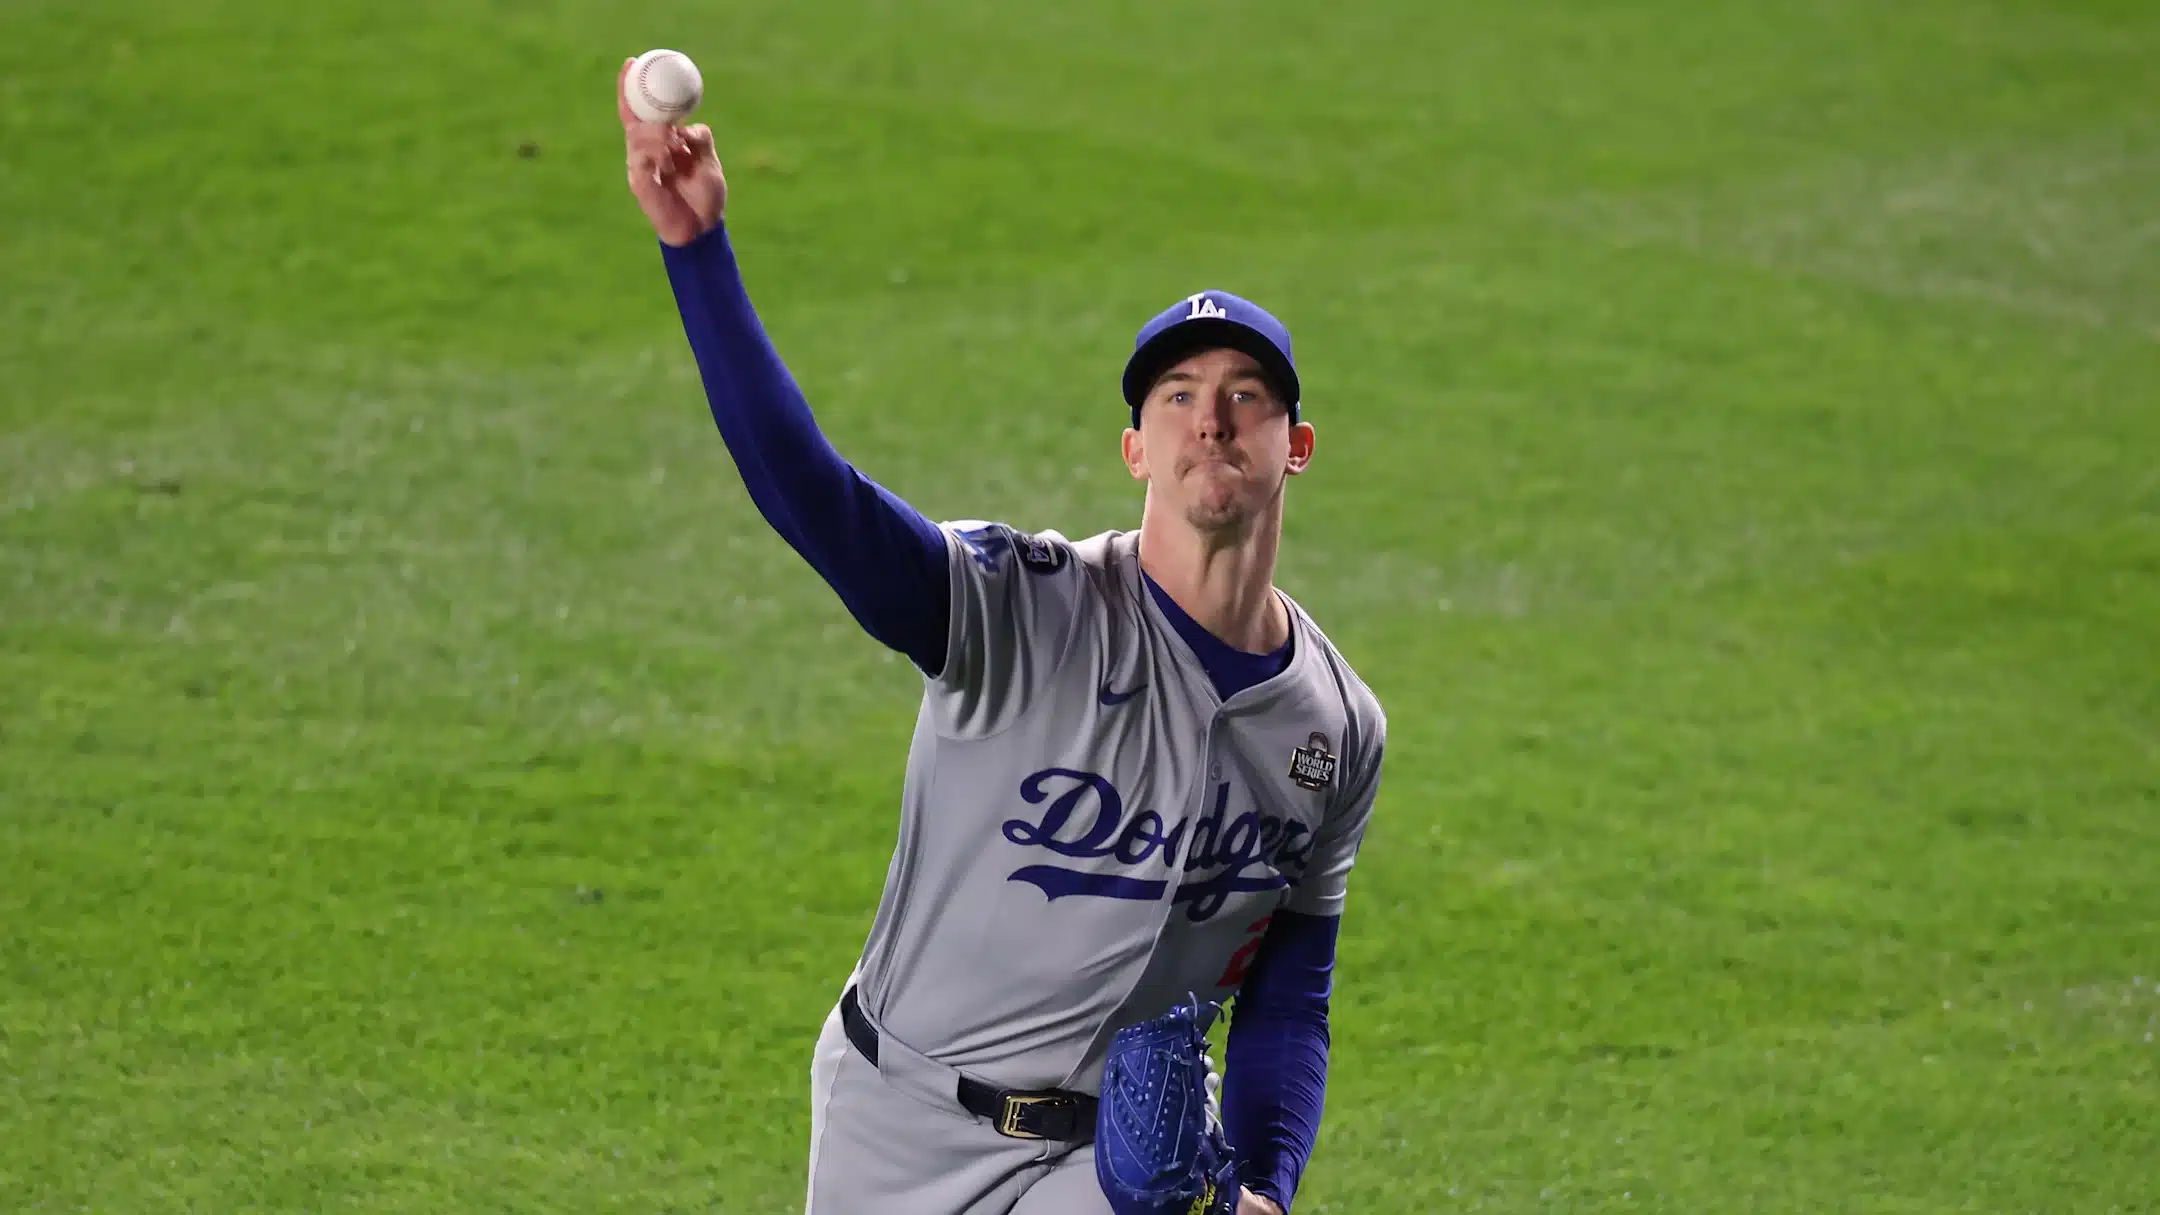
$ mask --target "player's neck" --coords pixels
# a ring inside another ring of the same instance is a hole
[[[1231,647],[1250,653],[1271,653],[1289,640],[1289,612],[1275,592],[1273,581],[1280,541],[1280,501],[1240,534],[1207,533],[1155,511],[1143,514],[1138,555],[1144,572],[1195,622]]]

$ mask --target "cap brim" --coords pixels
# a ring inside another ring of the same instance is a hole
[[[1300,383],[1294,366],[1267,337],[1254,328],[1232,320],[1209,318],[1181,322],[1164,330],[1133,353],[1123,375],[1123,393],[1135,415],[1157,379],[1170,367],[1200,351],[1222,348],[1238,350],[1252,357],[1270,378],[1295,419],[1300,398]]]

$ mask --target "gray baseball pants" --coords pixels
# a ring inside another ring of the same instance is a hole
[[[1092,1146],[1008,1138],[952,1101],[935,1105],[891,1083],[847,1042],[837,1004],[826,1020],[815,1049],[811,1069],[811,1124],[806,1215],[1111,1215],[1095,1176]]]

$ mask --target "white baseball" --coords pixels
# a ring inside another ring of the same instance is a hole
[[[676,123],[688,117],[702,101],[702,78],[695,64],[685,55],[675,50],[655,49],[639,55],[631,65],[625,86],[627,100],[632,111],[641,121],[657,123]]]

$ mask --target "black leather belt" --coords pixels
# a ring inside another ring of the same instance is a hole
[[[1063,1089],[1027,1090],[1001,1089],[962,1075],[958,1079],[957,1101],[967,1111],[990,1121],[999,1134],[1018,1139],[1082,1142],[1092,1139],[1096,1123],[1097,1097]],[[855,1049],[874,1066],[879,1058],[879,1037],[860,1009],[856,989],[851,986],[842,997],[840,1009],[846,1036]]]

